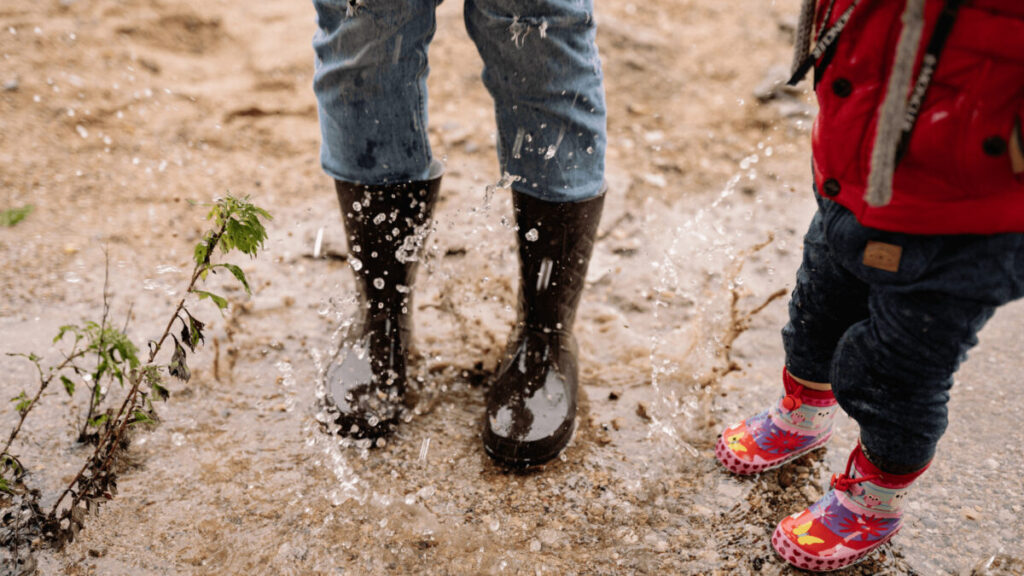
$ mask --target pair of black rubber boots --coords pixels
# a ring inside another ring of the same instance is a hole
[[[578,374],[577,345],[572,331],[603,205],[604,195],[576,203],[554,203],[513,192],[521,271],[517,321],[502,362],[489,387],[482,439],[487,453],[502,464],[519,467],[540,464],[558,455],[572,439],[577,405]],[[412,339],[412,293],[418,263],[432,224],[431,215],[439,194],[441,176],[438,169],[428,180],[383,186],[370,186],[334,181],[349,242],[349,255],[363,311],[361,322],[353,327],[327,373],[327,400],[343,435],[356,439],[384,437],[394,430],[403,413],[406,388],[406,364]]]

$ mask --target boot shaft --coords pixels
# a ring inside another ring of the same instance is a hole
[[[416,273],[431,226],[433,209],[439,196],[442,168],[439,163],[434,163],[429,180],[385,185],[365,185],[336,180],[335,185],[349,246],[349,262],[356,279],[356,285],[370,316],[385,310],[406,313],[411,309],[411,293]]]
[[[908,474],[893,474],[885,472],[872,463],[859,442],[851,453],[845,473],[832,476],[831,487],[845,493],[850,500],[864,509],[882,513],[900,514],[905,504],[906,496],[912,483],[927,470],[928,466]]]
[[[529,328],[540,330],[571,332],[576,312],[582,293],[604,202],[604,194],[581,202],[557,203],[540,200],[518,192],[513,192],[513,201],[516,219],[520,262],[521,280],[519,296],[519,323]]]

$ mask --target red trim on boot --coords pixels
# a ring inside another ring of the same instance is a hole
[[[816,390],[803,385],[788,373],[787,369],[783,367],[783,381],[787,396],[797,396],[801,401],[813,406],[826,406],[836,403],[832,390]],[[793,409],[800,408],[798,405]]]
[[[850,464],[854,466],[859,476],[865,477],[875,476],[871,481],[885,488],[900,489],[907,487],[930,467],[931,461],[920,469],[914,472],[898,475],[885,472],[870,462],[859,440],[850,457],[845,476],[849,476]]]

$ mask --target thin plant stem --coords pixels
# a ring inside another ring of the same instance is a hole
[[[10,435],[0,454],[8,454],[8,451],[19,433],[29,413],[36,405],[40,397],[52,381],[55,375],[72,363],[77,359],[85,354],[86,350],[73,350],[71,355],[55,367],[51,369],[48,377],[44,376],[43,371],[38,362],[35,363],[40,379],[40,386],[37,392],[26,409],[20,413],[20,419]]]
[[[124,417],[128,407],[132,406],[143,380],[144,369],[152,364],[171,331],[175,321],[184,307],[187,296],[183,296],[179,302],[161,336],[151,348],[149,357],[143,369],[134,370],[129,377],[131,384],[128,394],[113,419],[114,424],[109,427],[90,456],[72,480],[67,485],[50,510],[49,515],[54,518],[60,505],[73,488],[83,480],[85,472],[90,468],[90,464],[97,461],[105,447],[110,446],[100,469],[106,468],[115,454],[114,441],[122,436],[128,424],[128,419]],[[201,263],[197,263],[186,291],[186,295],[193,291],[203,271],[209,268],[209,260],[226,229],[226,223],[210,238],[206,259]],[[85,490],[79,490],[77,495],[73,498],[73,507],[78,501]]]
[[[97,367],[102,361],[102,357],[105,346],[104,338],[109,311],[109,252],[104,246],[105,270],[102,298],[103,310],[100,324],[99,341],[97,345]],[[100,386],[100,378],[96,378],[90,389],[89,404],[87,414],[79,434],[79,441],[85,440],[89,424],[93,417],[96,408],[101,400],[100,393],[102,389]]]

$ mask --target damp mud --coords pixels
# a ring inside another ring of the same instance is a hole
[[[792,574],[768,545],[776,521],[817,498],[856,440],[856,425],[841,416],[832,444],[781,469],[745,479],[729,476],[713,458],[714,441],[723,427],[758,410],[781,393],[781,327],[813,202],[809,189],[809,130],[815,108],[808,93],[779,90],[799,2],[669,1],[599,4],[598,25],[609,103],[609,194],[575,329],[581,350],[582,401],[575,440],[559,459],[530,472],[505,471],[483,453],[480,436],[487,378],[500,359],[514,315],[517,267],[510,197],[495,163],[493,105],[479,82],[480,61],[463,29],[459,3],[442,3],[431,58],[430,139],[447,171],[415,298],[414,410],[382,447],[342,441],[322,430],[323,373],[355,313],[354,288],[334,191],[318,164],[319,133],[311,88],[313,9],[299,2],[80,0],[11,0],[0,9],[0,208],[34,205],[25,221],[0,231],[0,351],[60,358],[51,340],[61,325],[100,317],[106,262],[112,313],[141,343],[159,334],[187,282],[192,248],[205,226],[202,204],[223,193],[246,195],[273,214],[266,250],[257,259],[240,261],[254,289],[251,298],[222,278],[210,278],[234,303],[224,315],[207,301],[190,308],[207,323],[206,345],[194,356],[190,383],[172,382],[159,425],[136,434],[115,498],[103,505],[69,547],[36,550],[39,574]],[[958,375],[950,406],[951,424],[932,469],[915,485],[906,525],[889,545],[843,574],[1023,574],[1024,554],[1021,363],[1024,305],[1001,309]],[[46,392],[15,446],[45,504],[52,501],[87,454],[73,439],[82,407],[55,390]],[[35,384],[32,364],[6,354],[0,357],[0,396],[10,398]],[[0,412],[4,437],[18,417],[9,403]]]

